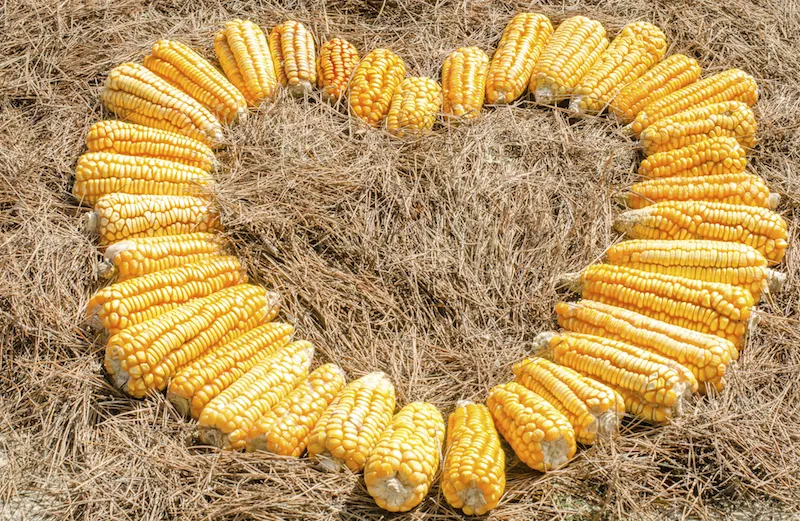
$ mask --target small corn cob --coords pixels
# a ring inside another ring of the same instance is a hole
[[[104,329],[109,335],[113,335],[126,328],[158,316],[194,299],[204,297],[229,286],[247,282],[247,278],[237,258],[230,256],[220,256],[206,259],[167,270],[112,284],[97,291],[87,303],[87,318],[98,329]]]
[[[559,302],[556,306],[559,325],[568,331],[617,340],[666,357],[681,364],[690,370],[699,384],[707,384],[719,391],[723,388],[727,364],[738,357],[738,350],[730,341],[669,324],[625,309],[589,300],[582,300],[576,303]]]
[[[532,13],[519,13],[507,25],[489,65],[486,83],[486,102],[492,104],[511,103],[523,95],[530,81],[535,65],[553,32],[553,27],[549,19],[544,15]]]
[[[771,263],[778,263],[783,259],[787,245],[787,223],[781,216],[770,210],[762,208],[713,202],[695,201],[663,202],[641,209],[624,212],[618,215],[614,225],[617,230],[633,239],[650,239],[675,240],[698,239],[737,242],[754,247]]]
[[[737,101],[742,102],[749,106],[753,106],[758,98],[758,87],[752,76],[738,69],[730,69],[695,82],[690,84],[647,105],[636,115],[631,128],[637,136],[648,127],[656,122],[684,111],[695,108],[722,102]]]
[[[201,299],[194,300],[169,312],[126,329],[108,339],[105,356],[105,368],[115,386],[131,396],[140,398],[150,393],[163,390],[172,377],[198,357],[215,348],[242,335],[268,318],[276,297],[262,288],[247,283],[226,288]]]
[[[364,479],[368,491],[379,507],[391,512],[405,512],[420,504],[427,494],[439,467],[445,432],[444,420],[438,409],[433,405],[423,402],[413,402],[402,408],[381,435],[364,468]]]
[[[615,391],[605,385],[583,376],[571,369],[566,368],[542,358],[534,357],[517,363],[512,367],[516,382],[545,399],[568,419],[575,431],[576,441],[588,445],[594,444],[597,437],[606,438],[618,432],[620,420],[625,414],[624,401]]]
[[[208,145],[216,144],[221,137],[221,125],[215,115],[187,94],[176,88],[143,66],[135,63],[124,63],[110,70],[102,96],[105,107],[120,117],[129,121],[154,128],[178,133],[198,140]]]
[[[394,91],[401,85],[406,73],[406,68],[401,58],[388,49],[378,48],[367,54],[358,64],[350,82],[349,104],[352,114],[369,125],[375,127],[379,126],[388,113]]]
[[[246,450],[250,452],[261,450],[285,456],[300,457],[308,444],[309,434],[326,409],[347,383],[344,373],[336,364],[325,364],[310,374],[307,380],[303,382],[267,413],[259,418],[250,429],[246,442]]]
[[[430,78],[416,77],[409,77],[404,80],[394,92],[387,117],[387,128],[389,132],[399,137],[411,134],[420,134],[430,130],[433,126],[441,106],[442,98],[442,90],[440,85]]]
[[[460,400],[448,419],[447,442],[440,487],[449,506],[462,510],[465,515],[482,515],[496,507],[504,492],[506,482],[505,471],[505,454],[501,446],[500,440],[489,410],[485,405]]]
[[[543,398],[517,383],[509,382],[495,387],[490,391],[486,402],[499,432],[504,437],[521,461],[530,467],[541,472],[558,469],[568,463],[576,451],[575,431],[565,416]]]
[[[314,346],[306,341],[295,341],[257,364],[215,397],[203,408],[198,421],[200,429],[200,440],[204,443],[229,450],[240,450],[245,448],[247,435],[257,419],[268,412],[291,392],[301,382],[306,378],[314,353]]]
[[[224,28],[216,33],[214,41],[214,49],[222,68],[230,82],[243,94],[249,105],[256,106],[266,99],[274,99],[277,87],[277,80],[273,60],[265,34],[258,25],[248,20],[235,19],[225,23]]]
[[[290,342],[294,329],[290,324],[275,322],[268,322],[277,316],[279,306],[276,299],[263,324],[201,356],[182,370],[171,380],[167,392],[167,398],[182,415],[198,419],[204,407],[243,375],[262,361],[282,348]]]
[[[215,206],[205,199],[192,196],[135,195],[119,193],[113,193],[100,198],[94,206],[94,211],[87,214],[86,220],[89,229],[98,231],[101,245],[106,245],[129,238],[173,235],[220,230],[219,216]]]
[[[721,136],[733,137],[745,148],[755,147],[757,124],[753,112],[745,103],[732,101],[693,108],[660,120],[641,132],[640,142],[646,155],[673,150],[694,144],[712,137]]]
[[[445,60],[442,69],[443,109],[445,117],[471,119],[479,115],[484,103],[484,96],[489,64],[489,59],[484,51],[476,47],[462,47],[452,52]]]
[[[553,104],[570,97],[581,80],[595,64],[608,46],[605,30],[601,23],[583,16],[576,16],[563,21],[555,30],[535,65],[529,86],[534,95],[538,103]]]
[[[80,156],[76,166],[75,181],[72,191],[73,197],[84,204],[91,205],[97,202],[102,196],[117,192],[121,193],[145,195],[202,195],[204,189],[213,183],[210,174],[202,169],[163,159],[131,156],[105,152],[89,152]]]
[[[159,40],[152,46],[151,53],[143,59],[144,66],[175,87],[188,94],[208,109],[223,121],[229,123],[243,118],[247,112],[247,103],[241,92],[227,80],[225,76],[214,67],[204,58],[185,44],[172,40]]]
[[[213,169],[216,162],[213,150],[205,144],[199,141],[177,133],[136,124],[115,120],[105,120],[94,123],[90,128],[86,137],[86,146],[89,152],[104,152],[142,157],[148,157],[177,162],[209,172]]]
[[[610,104],[621,88],[636,80],[662,59],[666,51],[666,39],[662,31],[655,26],[646,22],[635,22],[625,26],[608,47],[591,69],[581,80],[575,89],[570,104],[570,109],[579,113],[587,113],[596,114],[601,112]]]
[[[746,151],[734,137],[717,136],[702,140],[687,146],[653,154],[647,157],[642,161],[638,171],[640,175],[650,178],[689,177],[741,173],[745,171],[747,164]]]
[[[319,55],[316,63],[317,83],[322,92],[323,99],[332,104],[336,104],[345,97],[349,82],[359,62],[359,54],[354,45],[344,39],[335,38],[326,42],[321,46]]]
[[[610,105],[611,112],[618,121],[628,124],[647,106],[664,97],[696,81],[701,76],[701,69],[697,61],[682,54],[675,54],[658,63],[638,78],[622,86],[621,90],[614,97]]]
[[[662,201],[688,201],[693,200],[710,201],[775,209],[780,201],[780,195],[770,192],[763,179],[756,175],[745,173],[706,176],[701,178],[685,177],[674,177],[649,180],[633,184],[625,198],[626,204],[633,209],[643,208]]]
[[[282,87],[286,87],[293,96],[301,97],[311,91],[317,80],[315,43],[313,35],[302,23],[290,20],[275,26],[270,32],[268,41],[274,64],[278,82]]]
[[[381,434],[391,421],[395,406],[395,394],[394,387],[383,372],[371,373],[348,384],[334,400],[314,427],[309,436],[308,456],[326,470],[340,470],[344,465],[354,472],[359,472],[363,469]]]

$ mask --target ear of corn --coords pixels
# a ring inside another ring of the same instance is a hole
[[[442,94],[441,86],[431,78],[415,77],[409,77],[404,80],[394,92],[387,117],[387,130],[391,133],[400,137],[408,135],[418,135],[430,130],[435,122],[437,114],[441,108]]]
[[[779,203],[781,197],[777,194],[770,193],[769,188],[761,177],[745,173],[706,176],[701,178],[685,177],[674,177],[649,180],[637,183],[631,186],[630,191],[624,199],[630,208],[639,209],[662,201],[689,201],[693,200],[710,201],[775,209]]]
[[[747,166],[746,151],[735,138],[726,136],[717,136],[698,141],[693,144],[663,152],[657,152],[645,158],[640,165],[638,172],[642,176],[650,178],[685,177],[691,177],[741,173],[745,171]]]
[[[354,472],[360,472],[364,467],[383,431],[391,422],[395,406],[395,395],[394,386],[382,372],[374,372],[350,383],[342,390],[322,416],[309,435],[308,456],[326,470],[338,470],[345,466]]]
[[[505,455],[489,410],[485,405],[462,401],[458,403],[448,419],[446,454],[444,460],[440,486],[447,503],[453,507],[462,510],[465,515],[482,515],[495,508],[503,495],[506,481],[505,472]]]
[[[787,245],[787,223],[781,216],[770,210],[762,208],[714,202],[696,201],[660,202],[642,209],[624,212],[618,215],[614,225],[617,230],[633,239],[652,239],[679,240],[693,239],[716,240],[728,242],[738,242],[756,248],[770,263],[778,263],[783,259]]]
[[[317,81],[316,62],[316,53],[313,35],[302,23],[291,20],[275,26],[270,32],[268,41],[274,64],[278,83],[283,87],[287,88],[293,96],[301,97],[310,92]]]
[[[487,74],[490,60],[484,51],[476,47],[462,47],[452,52],[445,60],[442,69],[443,109],[445,117],[471,119],[477,117],[483,107]]]
[[[269,411],[255,422],[248,433],[246,448],[248,452],[262,450],[285,456],[300,457],[306,448],[311,430],[334,399],[346,384],[345,374],[336,364],[325,364],[311,373],[306,381],[302,383]]]
[[[439,466],[445,431],[444,418],[435,406],[424,402],[413,402],[402,408],[381,435],[364,468],[364,478],[367,489],[379,507],[391,512],[405,512],[417,506],[427,495]]]
[[[553,104],[570,97],[581,80],[595,64],[608,46],[605,30],[601,23],[583,16],[576,16],[567,19],[560,24],[550,38],[535,65],[530,84],[530,89],[539,103]]]
[[[538,58],[553,32],[552,24],[546,16],[534,13],[518,13],[509,23],[504,30],[501,39],[489,65],[488,74],[486,82],[486,102],[492,104],[511,103],[523,95],[526,90]]]
[[[185,44],[172,40],[159,40],[152,46],[151,54],[144,58],[143,64],[154,73],[175,87],[188,94],[208,109],[223,121],[230,123],[246,116],[247,103],[241,92],[227,80],[225,76],[214,67],[204,58]]]
[[[213,169],[215,162],[213,150],[205,144],[195,139],[177,133],[136,124],[115,120],[104,120],[91,125],[86,137],[86,146],[89,152],[104,152],[131,156],[155,158],[180,163],[209,172]]]
[[[487,404],[499,432],[504,437],[521,461],[530,467],[541,472],[557,469],[567,464],[576,452],[575,433],[567,418],[543,398],[517,383],[510,382],[493,387],[488,396]]]
[[[359,53],[353,44],[344,39],[335,38],[326,42],[321,46],[319,55],[316,62],[317,80],[318,86],[321,90],[323,99],[330,103],[335,104],[344,99],[349,82],[359,62]]]
[[[589,445],[595,443],[596,438],[607,438],[619,431],[619,423],[625,412],[623,398],[607,386],[582,375],[575,371],[539,357],[533,357],[517,363],[513,366],[514,381],[543,398],[565,416],[573,427],[577,442]]]
[[[349,103],[351,112],[362,121],[373,127],[379,126],[388,113],[394,91],[401,85],[406,73],[406,68],[401,58],[388,49],[378,48],[367,54],[358,65],[350,82]]]
[[[103,102],[107,108],[121,118],[150,127],[178,133],[198,140],[209,145],[217,143],[221,137],[221,125],[216,116],[190,96],[176,88],[143,66],[133,63],[124,63],[110,70],[102,96]]]
[[[215,52],[222,68],[230,82],[242,93],[249,105],[256,106],[266,99],[273,99],[277,88],[277,81],[275,69],[266,36],[258,25],[248,20],[235,19],[225,23],[224,28],[216,33],[214,41]]]

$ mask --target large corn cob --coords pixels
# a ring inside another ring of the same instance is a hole
[[[575,431],[565,416],[543,398],[517,383],[509,382],[495,387],[490,391],[486,402],[498,431],[504,437],[521,461],[530,467],[541,472],[557,469],[568,463],[576,451]]]
[[[181,414],[198,419],[204,407],[243,375],[266,358],[285,346],[290,342],[294,329],[290,324],[275,322],[266,322],[277,317],[279,306],[275,299],[264,324],[254,328],[235,339],[216,348],[197,359],[178,373],[170,382],[167,392],[167,398]]]
[[[267,319],[274,304],[275,296],[260,287],[246,284],[226,288],[203,298],[192,301],[164,314],[126,329],[109,339],[105,355],[105,367],[114,385],[133,397],[143,397],[149,393],[163,390],[174,375],[204,353],[241,335]]]
[[[460,509],[467,515],[482,515],[496,507],[504,492],[506,480],[505,473],[505,455],[490,413],[485,405],[460,400],[448,418],[447,443],[441,479],[441,490],[448,504],[455,508]]]
[[[212,149],[205,144],[195,139],[177,133],[118,120],[104,120],[95,123],[90,128],[86,137],[86,146],[89,152],[106,152],[131,156],[149,157],[177,162],[209,172],[213,169],[216,160]]]
[[[501,39],[489,65],[486,83],[486,102],[491,104],[502,103],[511,103],[523,95],[530,81],[534,66],[553,32],[552,24],[546,16],[534,13],[518,13],[509,23],[504,30]]]
[[[185,44],[172,40],[159,40],[152,46],[151,53],[143,59],[143,65],[172,85],[188,94],[224,121],[230,123],[246,116],[247,103],[241,92],[227,80],[225,76],[214,67],[204,58]]]
[[[147,195],[202,195],[204,189],[213,183],[212,177],[202,169],[163,159],[133,156],[104,152],[89,152],[80,156],[76,166],[75,181],[72,191],[73,197],[84,204],[91,205],[97,202],[101,196],[116,192],[121,193]]]
[[[221,229],[218,213],[214,205],[205,199],[192,196],[135,195],[120,193],[113,193],[100,198],[94,206],[94,211],[87,214],[86,220],[89,229],[99,232],[100,245],[104,245],[130,238],[174,235],[217,230]]]
[[[734,137],[742,147],[751,148],[755,145],[757,125],[753,112],[746,104],[736,101],[731,101],[697,107],[660,120],[641,132],[640,142],[646,155],[673,150],[694,144],[712,137],[721,136]]]
[[[598,438],[607,438],[619,431],[619,423],[625,412],[623,398],[609,387],[569,369],[542,358],[534,357],[517,363],[512,367],[516,382],[545,399],[567,418],[573,427],[577,442],[590,445]]]
[[[225,23],[224,28],[216,33],[214,41],[215,52],[222,68],[229,80],[243,95],[250,105],[256,106],[266,99],[272,99],[276,93],[277,81],[273,61],[266,36],[258,25],[248,20],[235,19]]]
[[[490,60],[484,51],[476,47],[462,47],[452,52],[445,60],[442,69],[443,110],[446,117],[452,117],[470,119],[477,117],[483,107],[487,74]]]
[[[200,440],[204,443],[225,449],[240,450],[245,448],[247,435],[257,419],[268,412],[283,399],[301,382],[306,378],[314,353],[314,346],[306,341],[295,341],[257,364],[220,393],[203,408],[198,421],[200,429]]]
[[[442,96],[442,90],[440,85],[430,78],[416,77],[409,77],[404,80],[394,92],[387,117],[387,130],[391,133],[400,137],[410,134],[417,135],[425,132],[431,129],[441,106]]]
[[[364,468],[364,478],[367,489],[379,507],[392,512],[406,512],[419,504],[427,494],[438,470],[445,433],[445,427],[442,415],[435,406],[424,402],[413,402],[402,408],[381,435]]]
[[[666,51],[666,38],[659,28],[647,22],[635,22],[625,26],[590,70],[581,80],[575,89],[570,104],[570,109],[579,113],[600,113],[606,108],[622,88],[640,77],[663,58]]]
[[[300,457],[308,444],[309,434],[326,409],[346,384],[344,372],[334,364],[325,364],[311,373],[307,380],[303,382],[267,413],[259,418],[252,426],[247,436],[246,447],[248,452],[262,450],[285,456]]]
[[[717,136],[702,140],[687,146],[653,154],[647,157],[641,162],[638,172],[642,176],[650,178],[683,177],[692,177],[744,172],[747,166],[746,151],[735,138],[726,136]]]
[[[386,116],[395,90],[399,87],[405,77],[406,71],[405,65],[400,57],[390,50],[382,48],[378,48],[367,54],[359,63],[350,81],[349,94],[349,104],[352,114],[369,125],[375,127],[379,126]]]
[[[697,61],[682,54],[675,54],[658,63],[638,78],[625,85],[619,91],[611,101],[610,108],[617,120],[626,123],[631,123],[638,114],[648,105],[696,81],[701,76],[701,69]]]
[[[317,80],[315,43],[312,33],[300,22],[289,20],[274,27],[270,32],[268,40],[278,81],[281,86],[287,88],[293,96],[301,97],[311,91]]]
[[[758,98],[758,87],[752,76],[738,69],[730,69],[695,82],[690,84],[647,105],[638,112],[632,125],[633,132],[638,135],[646,128],[658,121],[686,110],[716,103],[732,101],[739,101],[751,106],[755,104]]]
[[[339,38],[335,38],[326,42],[321,46],[319,55],[316,62],[317,80],[318,86],[321,90],[323,99],[330,103],[335,104],[342,100],[346,94],[349,82],[359,62],[359,54],[354,45],[346,40]]]
[[[207,109],[187,94],[174,87],[143,66],[133,63],[124,63],[110,70],[102,96],[105,106],[120,117],[136,123],[159,129],[175,132],[198,140],[209,145],[217,143],[221,137],[221,126],[219,120]]]
[[[631,186],[630,191],[625,197],[625,201],[630,208],[639,209],[663,201],[688,201],[692,200],[711,201],[775,209],[780,201],[780,195],[770,192],[763,179],[756,175],[744,173],[707,176],[699,178],[689,177],[674,177],[649,180],[637,183]]]
[[[391,421],[395,406],[395,395],[394,386],[382,372],[371,373],[348,384],[334,400],[315,426],[309,436],[308,456],[326,470],[338,470],[345,466],[355,473],[363,469],[381,434]]]
[[[638,210],[631,210],[620,214],[615,221],[615,229],[633,239],[666,239],[670,240],[701,239],[742,243],[754,247],[772,263],[778,263],[783,259],[787,245],[787,223],[781,216],[770,210],[762,208],[713,202],[695,201],[684,202],[663,202]]]
[[[601,23],[583,16],[576,16],[563,21],[555,30],[536,63],[530,81],[530,89],[533,93],[537,102],[551,104],[570,98],[575,88],[597,61],[608,45],[605,30]]]

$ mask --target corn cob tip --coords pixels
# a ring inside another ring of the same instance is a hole
[[[574,293],[580,292],[581,286],[581,272],[569,272],[559,275],[555,279],[555,286],[560,289],[563,289],[569,292]]]
[[[767,268],[768,293],[771,295],[776,295],[774,294],[780,293],[787,279],[786,274],[772,269]]]
[[[469,406],[474,404],[475,403],[469,400],[458,400],[455,405],[455,409],[457,409]]]
[[[189,417],[191,412],[191,404],[189,399],[185,397],[179,396],[173,393],[168,393],[167,398],[168,400],[182,417]]]
[[[229,444],[228,437],[217,428],[215,427],[201,427],[199,434],[200,442],[206,445],[218,448],[226,448]]]
[[[641,220],[643,218],[650,214],[650,210],[647,207],[642,209],[625,211],[618,214],[613,223],[613,227],[618,233],[626,235],[630,233]]]
[[[778,209],[776,208],[780,205],[781,199],[781,198],[780,194],[774,193],[770,193],[769,195],[768,204],[770,209],[773,210]]]
[[[534,346],[537,351],[544,350],[548,348],[551,340],[553,338],[558,334],[552,331],[546,331],[540,333],[534,338],[533,343]]]
[[[94,211],[91,211],[84,214],[82,223],[84,230],[88,233],[98,233],[99,231],[100,223],[98,214]]]
[[[547,86],[535,88],[534,94],[534,98],[537,103],[548,105],[554,105],[556,101],[554,91],[551,87]]]
[[[573,96],[569,103],[568,108],[569,111],[579,115],[583,115],[586,111],[585,110],[585,105],[581,103],[581,102],[585,96],[578,94]]]

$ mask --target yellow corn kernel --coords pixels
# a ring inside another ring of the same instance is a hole
[[[316,56],[315,45],[313,35],[302,23],[291,20],[275,26],[270,32],[268,40],[278,82],[281,86],[287,88],[293,96],[302,97],[311,91],[317,80],[316,66],[315,62]]]
[[[388,49],[378,48],[367,54],[358,64],[350,82],[349,105],[352,114],[362,121],[371,126],[376,127],[380,125],[388,113],[390,104],[395,90],[401,85],[406,73],[406,67],[401,58]]]
[[[640,165],[638,172],[642,176],[650,178],[689,177],[741,173],[745,171],[747,166],[746,151],[734,137],[716,136],[699,141],[687,146],[653,154],[645,158]]]
[[[225,23],[224,28],[217,32],[214,39],[214,45],[215,53],[225,74],[230,81],[242,94],[250,106],[256,106],[266,99],[270,100],[274,98],[277,87],[277,79],[275,73],[275,67],[265,34],[258,25],[248,20],[235,19]]]
[[[410,135],[418,135],[431,129],[436,119],[437,114],[441,108],[442,90],[439,84],[430,78],[410,77],[405,79],[394,92],[387,117],[387,128],[389,132],[399,137]]]
[[[351,78],[359,62],[359,54],[354,45],[344,39],[335,38],[326,42],[322,45],[316,62],[317,80],[318,86],[321,90],[323,99],[332,104],[337,104],[344,98]]]
[[[442,69],[443,109],[445,117],[471,119],[479,115],[484,103],[484,96],[489,64],[489,59],[485,52],[476,47],[462,47],[452,52],[445,60]]]
[[[624,200],[630,208],[639,209],[662,201],[688,201],[695,200],[727,203],[775,209],[780,201],[780,196],[770,192],[764,180],[759,176],[745,173],[705,176],[701,178],[687,177],[675,177],[649,180],[633,184]]]

